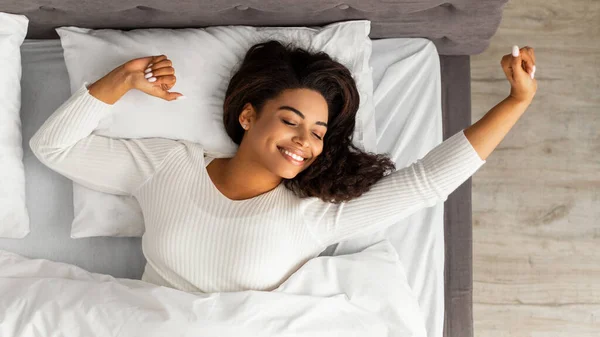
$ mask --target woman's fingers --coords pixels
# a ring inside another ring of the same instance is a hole
[[[154,70],[151,69],[150,71],[146,72],[145,76],[146,78],[162,76],[170,75],[174,75],[175,71],[173,67],[164,67],[166,68],[162,68]]]
[[[176,77],[173,75],[167,75],[165,76],[161,76],[157,78],[152,84],[154,88],[153,95],[169,101],[174,100],[184,95],[178,92],[168,92],[174,85],[176,81]]]
[[[185,97],[184,95],[178,92],[170,92],[169,90],[175,85],[176,81],[175,70],[172,66],[172,61],[168,59],[166,55],[159,55],[151,58],[144,71],[144,78],[151,85],[147,86],[142,86],[148,88],[141,90],[152,95],[170,101]]]
[[[184,95],[178,92],[171,92],[167,90],[160,90],[157,96],[163,99],[170,101],[178,99],[178,98],[183,96]]]
[[[503,55],[501,62],[502,68],[511,85],[510,96],[524,102],[530,102],[534,95],[537,89],[537,83],[534,78],[535,68],[535,57],[533,53],[533,48],[527,47],[520,49],[514,45],[511,54]],[[527,66],[531,66],[531,72],[527,73]]]
[[[511,54],[507,54],[502,57],[501,61],[501,65],[506,77],[512,85],[513,78],[512,76],[511,62],[512,56]]]
[[[527,46],[520,49],[514,45],[511,54],[503,55],[501,62],[502,68],[509,82],[513,83],[513,81],[522,76],[527,76],[533,79],[536,71],[535,62],[535,57],[533,48]]]
[[[521,48],[521,51],[526,52],[530,56],[533,63],[534,65],[535,63],[535,59],[534,48],[528,46],[524,46],[526,47]]]
[[[170,101],[179,99],[180,97],[184,97],[184,95],[178,92],[170,92],[166,91],[165,93],[166,93],[163,99]]]
[[[532,74],[534,73],[535,69],[535,57],[533,53],[533,49],[527,46],[520,49],[520,53],[522,60],[522,66],[531,77],[533,78]]]
[[[150,64],[155,64],[163,60],[167,59],[167,56],[165,55],[157,55],[159,56],[154,56],[151,61]]]
[[[164,76],[174,75],[175,71],[172,65],[172,61],[171,61],[165,57],[165,58],[152,64],[144,71],[145,73],[144,77],[151,82],[155,82],[157,78]]]
[[[175,75],[165,75],[167,76],[152,77],[147,80],[152,83],[156,86],[159,86],[165,90],[167,90],[171,89],[174,85],[176,81],[176,79]],[[150,80],[150,79],[155,79],[151,81]]]
[[[167,67],[172,67],[172,61],[166,58],[165,58],[152,64],[152,66],[148,68],[154,70]]]
[[[529,77],[533,80],[533,76],[531,74],[533,71],[533,65],[530,57],[528,52],[522,53],[516,44],[513,48],[511,56],[512,56],[510,63],[510,67],[512,71],[513,79],[515,80],[519,79],[523,76]],[[527,69],[528,66],[530,66],[531,70]],[[526,66],[524,67],[524,63]]]

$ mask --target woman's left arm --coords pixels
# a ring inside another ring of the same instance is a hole
[[[306,201],[304,211],[307,225],[319,242],[324,246],[383,229],[421,209],[432,206],[441,201],[445,201],[450,194],[478,170],[527,108],[533,98],[537,86],[532,75],[534,71],[527,73],[523,68],[530,70],[534,67],[533,49],[525,47],[520,55],[505,55],[501,63],[511,86],[511,94],[493,108],[479,121],[449,138],[411,165],[396,171],[378,181],[370,190],[354,200],[338,204],[327,203],[315,198]]]
[[[512,54],[504,55],[501,61],[501,65],[505,74],[511,85],[511,91],[509,96],[498,104],[476,123],[465,129],[464,134],[481,157],[485,160],[504,138],[531,103],[537,89],[537,82],[534,78],[535,70],[535,57],[533,48],[525,47],[520,50],[514,45]],[[528,69],[528,73],[523,69]]]

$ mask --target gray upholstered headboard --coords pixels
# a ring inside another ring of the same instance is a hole
[[[157,28],[200,27],[216,25],[315,26],[340,21],[356,19],[367,19],[372,21],[371,38],[410,37],[424,37],[433,41],[441,55],[470,55],[480,53],[486,49],[501,20],[503,6],[508,0],[420,0],[243,0],[38,0],[2,0],[0,11],[27,15],[30,20],[28,38],[58,38],[53,28],[68,25],[91,28],[117,28],[121,29],[153,27]]]

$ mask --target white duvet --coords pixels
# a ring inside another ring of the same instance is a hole
[[[324,256],[311,259],[274,291],[249,291],[222,293],[189,293],[136,280],[115,278],[109,275],[91,273],[73,265],[40,259],[30,259],[0,249],[0,337],[31,336],[124,336],[204,336],[311,336],[403,336],[426,336],[424,318],[415,295],[408,284],[403,268],[394,249],[388,240],[383,240],[357,253],[332,257]]]

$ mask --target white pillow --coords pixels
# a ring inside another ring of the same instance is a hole
[[[369,61],[371,53],[370,20],[355,20],[335,23],[316,28],[292,27],[215,26],[202,29],[142,29],[129,31],[107,30],[95,30],[73,27],[62,27],[58,29],[73,93],[85,82],[92,83],[119,65],[133,58],[152,55],[165,54],[172,60],[179,78],[173,90],[187,95],[187,100],[168,102],[134,90],[129,92],[116,103],[112,114],[100,122],[95,134],[118,138],[158,137],[188,140],[202,144],[207,151],[222,157],[233,156],[238,147],[225,132],[222,121],[222,108],[228,83],[249,48],[256,43],[272,39],[284,42],[292,42],[297,46],[312,51],[325,51],[333,58],[348,67],[355,79],[361,100],[358,112],[354,137],[355,144],[360,148],[375,152],[375,132],[372,73]],[[139,205],[132,197],[114,196],[91,190],[74,183],[74,204],[75,216],[70,237],[74,238],[94,236],[140,236],[144,233],[143,221]]]
[[[21,100],[21,89],[20,82],[22,73],[20,47],[24,40],[28,29],[28,20],[25,16],[4,13],[0,12],[0,140],[0,237],[17,238],[23,238],[30,232],[28,212],[26,208],[25,191],[25,177],[24,172],[20,114]]]

